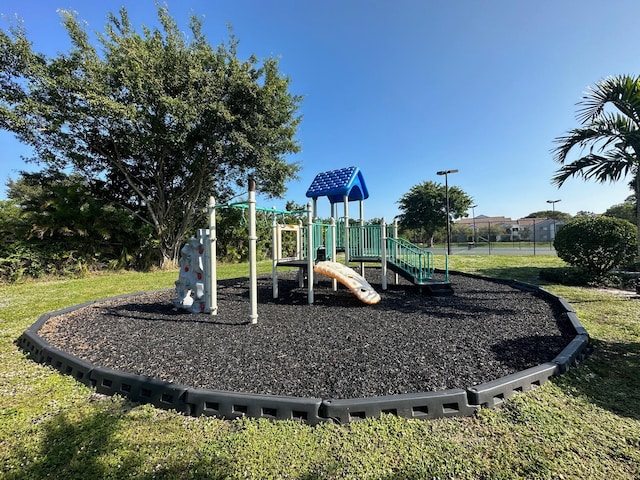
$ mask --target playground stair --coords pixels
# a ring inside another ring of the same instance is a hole
[[[388,260],[387,263],[388,268],[399,275],[422,289],[426,289],[427,293],[434,296],[449,296],[454,294],[454,291],[449,281],[442,281],[431,278],[425,278],[425,274],[414,275],[415,270],[416,269],[408,265],[402,265],[403,262]]]
[[[386,237],[386,262],[388,268],[428,293],[435,296],[453,295],[453,289],[448,279],[447,269],[445,269],[443,280],[435,277],[434,257],[432,253],[402,238],[394,238]],[[375,224],[363,227],[351,227],[352,239],[349,258],[351,262],[382,262],[380,229],[374,230]],[[358,239],[365,239],[359,243]]]

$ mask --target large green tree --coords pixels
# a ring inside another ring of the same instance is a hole
[[[447,223],[446,206],[446,186],[432,181],[426,181],[412,187],[407,193],[402,196],[398,202],[399,208],[402,212],[398,219],[400,226],[403,230],[416,230],[422,232],[431,247],[433,243],[433,238],[436,231],[440,228],[446,228]],[[472,204],[472,199],[463,190],[456,186],[452,186],[448,188],[450,220],[467,216],[467,212]]]
[[[580,107],[576,115],[581,127],[570,130],[567,134],[556,139],[558,145],[553,151],[555,160],[562,164],[552,179],[553,184],[561,186],[570,178],[576,176],[601,182],[614,182],[626,177],[631,177],[636,198],[640,198],[640,178],[638,170],[638,162],[640,151],[640,76],[621,75],[607,78],[595,84],[585,95],[579,103]],[[580,149],[579,158],[569,161],[569,155],[576,148]],[[638,215],[640,204],[636,202],[637,229],[640,233],[640,215]]]
[[[100,50],[93,45],[81,22],[71,13],[62,11],[62,19],[71,41],[70,51],[50,58],[34,52],[23,28],[18,25],[0,33],[0,127],[12,132],[24,143],[33,147],[34,160],[45,163],[48,168],[69,168],[89,179],[95,195],[126,208],[153,228],[164,263],[177,260],[183,239],[193,232],[197,210],[205,206],[209,195],[224,199],[245,188],[249,174],[256,179],[259,193],[281,198],[287,181],[296,177],[300,165],[288,160],[288,155],[300,151],[295,136],[300,119],[297,113],[301,98],[289,92],[289,79],[280,73],[277,59],[269,58],[260,61],[253,55],[243,62],[237,57],[237,39],[232,35],[215,49],[207,42],[199,18],[191,16],[189,36],[182,33],[166,8],[158,6],[159,28],[142,27],[141,34],[134,29],[124,8],[116,15],[110,13],[104,32],[97,35]]]
[[[629,197],[622,203],[610,206],[603,214],[604,216],[624,219],[634,224],[634,226],[637,222],[635,204],[635,196]]]

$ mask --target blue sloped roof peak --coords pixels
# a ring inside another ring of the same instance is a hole
[[[335,203],[344,202],[344,197],[347,196],[349,201],[366,200],[369,195],[362,173],[358,167],[348,167],[325,172],[317,174],[306,193],[307,198],[316,198],[324,196],[328,197],[331,203]]]

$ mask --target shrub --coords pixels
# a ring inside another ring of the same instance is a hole
[[[539,278],[544,281],[559,284],[573,286],[592,286],[613,288],[631,290],[635,290],[638,276],[627,272],[610,272],[602,276],[596,278],[584,270],[577,267],[565,267],[545,268],[540,270],[539,274]]]
[[[579,268],[594,277],[601,277],[612,269],[624,264],[633,260],[636,253],[637,243],[637,234],[635,226],[626,220],[601,216],[603,217],[580,217],[568,223],[559,230],[554,241],[554,246],[559,257],[569,264]]]
[[[564,285],[581,286],[588,286],[592,278],[585,271],[576,267],[557,267],[553,268],[545,268],[540,270],[539,275],[539,279],[546,281]]]
[[[83,257],[73,250],[68,250],[64,244],[40,244],[32,242],[18,241],[0,249],[0,283],[12,283],[28,278],[38,278],[49,275],[78,277],[86,274],[89,269],[100,269],[104,266],[96,259],[92,257]]]

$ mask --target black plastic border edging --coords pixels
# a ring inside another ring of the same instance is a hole
[[[191,413],[195,416],[203,415],[220,417],[229,419],[244,416],[282,420],[296,420],[311,424],[316,424],[327,420],[319,415],[321,409],[322,399],[314,398],[239,393],[216,390],[189,388],[186,392],[186,401],[192,408]]]
[[[427,419],[455,416],[470,416],[478,410],[478,405],[469,405],[467,393],[464,389],[450,389],[443,391],[403,394],[363,398],[327,400],[323,401],[323,416],[337,421],[341,423],[345,423],[366,418],[377,417],[384,413],[391,414],[407,418],[414,418]]]
[[[141,375],[137,375],[93,365],[53,347],[37,333],[48,319],[97,303],[97,301],[88,302],[43,315],[18,338],[17,343],[34,361],[49,365],[64,374],[71,375],[79,381],[95,388],[97,392],[110,395],[119,394],[137,402],[148,403],[160,408],[171,409],[192,416],[206,415],[229,419],[245,416],[278,420],[293,420],[313,424],[330,421],[342,423],[377,417],[384,413],[410,418],[428,419],[455,416],[471,416],[480,408],[492,408],[500,406],[504,400],[520,392],[525,392],[544,383],[553,376],[563,374],[587,355],[589,348],[589,337],[573,309],[565,300],[538,286],[517,281],[496,279],[460,272],[449,272],[453,274],[506,284],[524,291],[539,294],[556,303],[567,317],[576,333],[575,337],[552,361],[485,383],[462,389],[349,399],[326,399],[254,394],[193,388]],[[103,301],[132,297],[146,292],[139,292],[101,300]]]
[[[505,399],[510,397],[517,393],[528,391],[535,387],[543,384],[551,377],[557,374],[559,368],[557,364],[551,362],[543,364],[482,384],[472,387],[467,390],[469,397],[469,402],[487,408],[493,408],[501,405]]]

